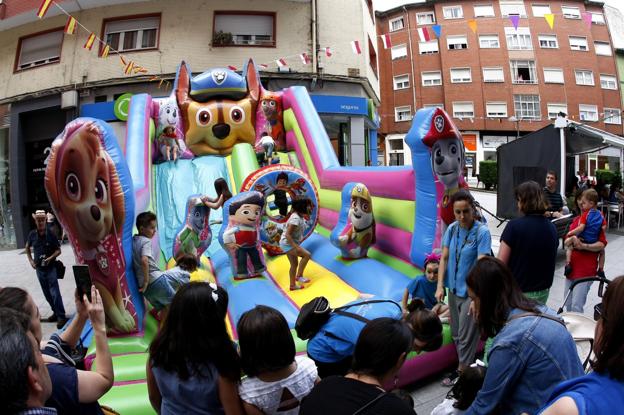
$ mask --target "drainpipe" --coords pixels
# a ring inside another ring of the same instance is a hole
[[[403,9],[406,15],[407,25],[408,39],[409,51],[410,55],[409,56],[411,68],[411,87],[413,95],[413,113],[415,113],[417,109],[416,94],[416,82],[414,70],[414,58],[412,44],[412,40],[410,22],[409,14],[406,7],[404,5]]]
[[[311,0],[311,30],[312,50],[313,48],[312,57],[312,72],[316,75],[318,72],[318,54],[319,53],[318,36],[317,35],[318,31],[317,12],[318,14],[317,5],[317,0]]]

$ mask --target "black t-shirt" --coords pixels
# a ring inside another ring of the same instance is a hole
[[[511,220],[505,228],[501,236],[501,242],[505,242],[512,249],[508,264],[511,271],[523,292],[540,291],[548,288],[552,285],[558,246],[558,239],[556,229],[550,220],[541,215],[528,215]]]
[[[40,235],[36,229],[31,231],[28,237],[28,244],[33,251],[32,256],[37,267],[43,269],[48,269],[51,263],[45,267],[41,267],[41,262],[43,259],[48,257],[56,251],[60,246],[57,238],[47,227],[44,235]]]
[[[543,191],[549,205],[547,209],[548,211],[557,212],[561,211],[564,205],[564,201],[562,195],[556,191],[553,192],[549,191],[547,187],[544,187]]]
[[[339,376],[331,376],[324,379],[317,385],[313,389],[309,395],[303,399],[300,410],[300,415],[316,415],[320,414],[333,415],[351,415],[383,393],[379,388],[356,380]],[[413,408],[393,394],[385,394],[362,412],[362,415],[415,415]]]

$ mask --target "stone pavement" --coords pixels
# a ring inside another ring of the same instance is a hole
[[[44,298],[34,271],[30,266],[25,255],[22,250],[0,251],[0,286],[17,286],[26,289],[33,297],[35,302],[39,307],[41,315],[45,317],[51,315],[51,310]],[[439,385],[445,374],[441,373],[412,385],[409,389],[415,401],[415,409],[418,414],[429,414],[433,408],[443,400],[449,389]],[[67,314],[71,316],[75,311],[73,296],[75,285],[71,266],[74,262],[73,252],[68,244],[63,244],[62,249],[62,254],[60,258],[67,267],[66,277],[59,282]],[[624,263],[619,261],[618,255],[624,252],[624,236],[608,233],[607,238],[609,242],[606,251],[606,260],[605,271],[608,278],[624,275]],[[559,250],[554,281],[550,294],[548,305],[556,310],[563,302],[564,294],[564,283],[563,270],[565,255],[563,250]],[[473,194],[482,206],[495,213],[496,199],[496,193],[477,191],[472,190]],[[493,251],[497,253],[500,237],[505,225],[497,227],[498,222],[486,214],[493,241]],[[585,314],[593,317],[593,305],[599,302],[597,294],[597,287],[594,283],[589,294]],[[48,338],[56,329],[55,323],[42,323],[44,338]]]

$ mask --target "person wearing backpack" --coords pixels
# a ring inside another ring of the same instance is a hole
[[[308,356],[315,362],[318,369],[318,374],[321,379],[333,375],[345,375],[351,367],[353,352],[359,335],[367,322],[382,317],[405,321],[410,327],[414,338],[412,348],[416,351],[430,351],[437,350],[442,344],[442,324],[435,312],[426,309],[424,302],[419,299],[413,300],[408,306],[408,312],[404,315],[400,305],[392,300],[374,298],[365,301],[357,300],[335,310],[331,313],[329,318],[312,337],[308,340],[307,349]]]

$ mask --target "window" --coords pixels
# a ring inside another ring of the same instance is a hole
[[[274,34],[275,26],[275,13],[262,13],[246,14],[243,12],[223,12],[215,11],[214,22],[213,45],[218,38],[218,33],[231,34],[232,38],[231,44],[235,45],[254,46],[275,46],[275,38]],[[225,43],[220,43],[227,45],[229,40],[226,38]]]
[[[436,20],[435,19],[435,14],[432,10],[431,12],[427,12],[419,13],[416,14],[417,25],[420,25],[435,24]]]
[[[522,0],[500,0],[501,15],[505,17],[512,15],[517,15],[521,17],[527,17],[525,8]]]
[[[479,39],[480,48],[499,48],[500,46],[499,39],[498,35],[481,35],[480,34]]]
[[[579,85],[583,85],[592,86],[594,85],[594,81],[593,72],[589,70],[575,70],[575,74],[576,84]]]
[[[407,57],[407,46],[404,44],[400,45],[398,45],[391,48],[391,57],[393,60],[401,58]]]
[[[453,102],[453,117],[458,118],[470,118],[474,117],[474,107],[473,102]]]
[[[400,107],[395,107],[395,122],[409,121],[412,119],[411,112],[411,107],[409,106],[404,106]]]
[[[458,19],[463,18],[463,10],[461,5],[456,5],[458,6],[453,6],[443,7],[443,14],[445,19]]]
[[[584,51],[588,51],[588,46],[587,39],[586,37],[574,36],[570,36],[569,39],[570,46],[571,50]]]
[[[431,54],[438,53],[439,51],[437,38],[436,40],[432,40],[427,42],[419,42],[419,54]]]
[[[404,164],[404,154],[405,153],[402,152],[398,153],[389,153],[389,165],[392,166],[403,166]]]
[[[601,74],[600,76],[600,80],[601,88],[604,89],[609,89],[616,90],[617,88],[617,79],[615,75],[609,75]]]
[[[507,102],[486,102],[486,111],[487,117],[498,118],[503,118],[507,117]]]
[[[16,69],[18,70],[60,62],[61,49],[63,38],[63,29],[53,31],[39,34],[19,39],[18,50],[18,55]]]
[[[153,16],[134,19],[130,19],[105,21],[105,35],[106,43],[113,49],[120,51],[125,51],[145,49],[154,49],[158,47],[157,42],[160,23],[160,16]]]
[[[389,21],[389,30],[392,31],[396,31],[404,28],[404,19],[401,15],[401,17],[396,18]]]
[[[618,125],[622,124],[621,114],[621,110],[614,108],[604,108],[604,120],[605,124],[618,124]]]
[[[517,84],[533,84],[537,83],[537,77],[535,63],[533,60],[510,60],[511,69],[512,83]]]
[[[447,36],[447,45],[449,50],[458,49],[467,49],[467,39],[466,35],[461,35],[457,36]]]
[[[563,84],[564,82],[564,74],[562,68],[545,68],[543,69],[544,73],[544,82],[547,83],[556,83]]]
[[[514,105],[515,117],[519,120],[537,120],[541,119],[540,104],[539,95],[514,95]]]
[[[558,48],[558,43],[556,35],[539,35],[538,37],[540,48]]]
[[[451,78],[451,82],[454,83],[467,83],[472,81],[471,76],[471,69],[469,68],[451,68],[450,70]]]
[[[486,4],[488,5],[475,5],[474,8],[474,16],[477,17],[491,17],[495,16],[494,9],[492,5],[490,4]]]
[[[442,103],[438,104],[423,104],[423,108],[439,108],[444,109],[444,104],[440,104]]]
[[[551,10],[549,5],[545,4],[533,4],[532,7],[533,16],[536,17],[543,17],[547,14],[551,14]]]
[[[409,83],[409,76],[410,75],[407,74],[403,75],[393,76],[394,90],[404,89],[409,88],[410,84]]]
[[[606,42],[595,41],[594,44],[596,55],[611,56],[612,52],[610,44]]]
[[[590,12],[592,17],[592,23],[595,24],[601,25],[605,25],[605,21],[604,16],[602,13],[592,12]]]
[[[580,120],[585,121],[598,121],[598,113],[597,106],[595,105],[580,104],[579,107],[579,116]]]
[[[488,68],[483,68],[483,81],[486,82],[504,82],[504,72],[502,67],[490,67]]]
[[[389,146],[390,150],[394,151],[403,150],[404,148],[404,140],[402,139],[389,139]]]
[[[421,73],[422,85],[425,86],[432,86],[441,85],[442,83],[441,71],[432,71],[430,72],[423,72]]]
[[[511,27],[505,27],[505,32],[506,36],[507,46],[509,50],[533,50],[531,38],[530,31],[528,27],[520,27],[516,30],[515,28]]]
[[[568,6],[562,6],[562,13],[564,17],[564,18],[571,19],[581,19],[581,15],[580,10],[578,7]]]
[[[559,113],[561,112],[562,113],[567,114],[567,105],[562,103],[548,103],[547,106],[548,118],[551,119],[555,119],[557,118]]]
[[[371,39],[369,36],[368,41],[369,63],[370,67],[375,75],[377,77],[378,77],[377,56],[376,51]]]

